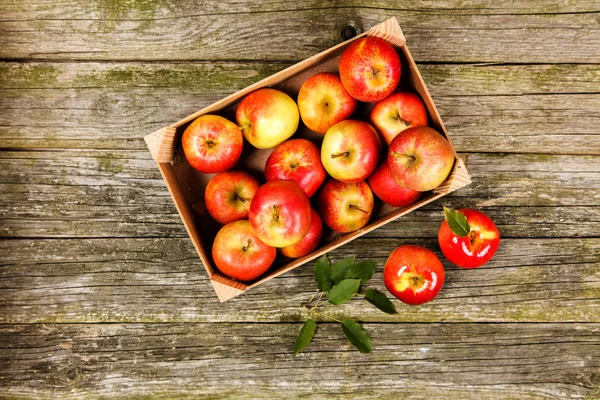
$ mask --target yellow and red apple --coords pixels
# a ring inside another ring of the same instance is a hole
[[[357,105],[356,100],[346,91],[338,75],[330,73],[318,73],[305,81],[299,90],[298,99],[298,105],[301,118],[305,125],[310,129],[321,134],[325,134],[330,127],[343,120],[347,119],[355,112]]]
[[[324,137],[321,148],[321,161],[327,172],[334,178],[340,181],[350,183],[363,181],[372,173],[377,166],[380,157],[381,147],[381,141],[378,134],[372,126],[366,122],[357,120],[346,120],[336,124],[329,129]]]
[[[294,134],[297,129],[299,121],[299,112],[296,103],[286,94],[278,90],[267,88],[261,88],[247,95],[239,104],[236,111],[236,119],[244,138],[252,145],[257,148],[262,149],[272,148],[282,143]]]
[[[276,249],[263,243],[253,232],[247,220],[240,220],[228,224],[222,227],[217,234],[213,243],[212,252],[213,261],[219,270],[224,274],[232,278],[242,281],[250,281],[257,278],[267,271],[276,258]]]
[[[395,179],[400,185],[410,189],[423,192],[435,189],[447,178],[451,171],[455,160],[455,155],[448,141],[437,131],[429,127],[408,128],[395,137],[390,144],[387,160],[390,169]]]
[[[232,170],[215,175],[209,182],[205,191],[205,203],[208,213],[217,221],[222,224],[227,224],[234,221],[247,218],[251,201],[255,193],[258,189],[260,185],[257,179],[245,172]]]
[[[291,258],[297,258],[302,257],[310,253],[317,248],[321,240],[323,232],[322,220],[318,214],[314,209],[311,209],[311,225],[307,234],[297,243],[293,245],[282,248],[281,253],[285,256]]]
[[[295,181],[304,190],[308,197],[311,197],[318,189],[324,181],[326,177],[326,172],[321,162],[319,148],[313,143],[306,139],[295,139],[286,141],[275,148],[268,158],[265,165],[265,176],[267,181],[280,180],[288,180]]]
[[[370,113],[370,121],[382,136],[383,140],[389,145],[393,139],[397,134],[410,127],[418,127],[427,126],[428,119],[427,115],[427,111],[424,104],[417,94],[409,92],[397,92],[376,103]]]
[[[301,241],[308,232],[311,225],[311,206],[308,196],[295,181],[275,180],[266,183],[259,188],[255,194],[249,208],[249,221],[253,231],[262,241],[268,245],[281,248],[293,245]]]
[[[327,226],[336,231],[341,232],[350,232],[355,231],[365,226],[371,217],[374,205],[374,199],[371,190],[366,182],[347,183],[331,179],[324,184],[319,193],[318,198],[318,210],[320,215]]]
[[[339,62],[339,71],[342,84],[351,96],[362,102],[375,102],[385,99],[394,91],[400,81],[401,73],[401,63],[400,58],[393,46],[383,39],[375,37],[365,37],[354,41],[341,54]]]
[[[204,173],[215,173],[227,171],[235,166],[241,155],[243,144],[242,133],[237,125],[230,121],[220,116],[207,114],[199,117],[190,124],[185,130],[182,136],[182,147],[186,158],[191,166],[197,170]]]

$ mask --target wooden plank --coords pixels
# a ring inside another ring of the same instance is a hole
[[[306,265],[265,283],[226,303],[220,305],[189,239],[59,239],[49,240],[29,239],[1,241],[0,298],[0,323],[152,322],[302,322],[309,315],[302,305],[308,301],[316,290],[311,265]],[[449,264],[439,252],[436,239],[361,238],[328,254],[333,261],[356,254],[359,259],[375,259],[378,263],[378,271],[367,286],[385,291],[382,279],[382,268],[389,254],[397,245],[410,243],[425,246],[438,254],[446,269],[446,284],[435,301],[418,307],[407,306],[395,300],[399,315],[388,315],[378,311],[364,300],[357,298],[342,306],[324,306],[319,309],[323,315],[340,319],[348,316],[371,322],[600,322],[600,238],[544,239],[503,239],[497,254],[486,266],[473,270],[463,270]]]
[[[66,151],[62,152],[34,151],[0,152],[0,190],[3,194],[1,236],[8,237],[126,237],[187,236],[156,167],[148,152],[111,151]],[[471,153],[463,154],[473,179],[472,184],[373,233],[373,235],[412,237],[431,237],[435,231],[427,221],[441,222],[441,204],[459,207],[487,208],[506,236],[545,237],[592,236],[598,233],[598,191],[592,189],[600,186],[599,162],[597,156],[563,156]]]
[[[77,148],[145,150],[142,135],[172,123],[225,96],[283,68],[287,64],[249,63],[193,64],[76,63],[5,63],[0,68],[0,147],[17,149],[34,148]],[[599,115],[596,105],[600,100],[597,83],[600,78],[600,69],[588,65],[530,66],[422,65],[423,72],[458,151],[533,152],[581,154],[600,154],[600,142],[596,140]]]
[[[57,398],[74,399],[94,397],[155,398],[159,399],[208,397],[221,399],[234,398],[322,398],[327,396],[361,398],[399,397],[403,398],[520,399],[559,398],[597,398],[600,394],[600,324],[454,324],[365,324],[373,339],[373,354],[361,355],[351,349],[337,324],[320,324],[315,339],[306,352],[293,359],[290,351],[300,324],[188,324],[30,325],[0,326],[0,363],[4,365],[1,380],[4,396],[36,399]]]
[[[454,62],[487,62],[554,63],[558,62],[599,63],[600,33],[598,29],[597,1],[580,8],[594,10],[574,13],[561,11],[561,2],[530,7],[534,12],[521,13],[498,3],[490,14],[477,12],[483,7],[475,5],[473,14],[458,10],[447,12],[423,2],[416,9],[395,9],[380,2],[373,7],[355,6],[330,8],[333,3],[306,8],[267,4],[258,6],[243,5],[233,12],[213,2],[188,7],[182,2],[148,0],[135,3],[108,3],[104,1],[82,2],[73,11],[71,4],[56,2],[51,5],[27,2],[22,5],[11,4],[0,24],[3,40],[0,57],[6,59],[147,60],[301,60],[341,42],[340,29],[347,24],[353,25],[361,32],[393,16],[397,17],[407,37],[409,45],[417,61]],[[564,3],[566,10],[573,10],[569,3]]]

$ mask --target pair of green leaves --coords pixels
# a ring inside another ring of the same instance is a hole
[[[314,269],[314,275],[319,291],[327,293],[328,302],[333,305],[339,305],[347,302],[357,295],[361,285],[369,281],[376,271],[377,263],[371,260],[365,260],[356,263],[354,257],[346,258],[331,264],[327,256],[322,256],[316,263]],[[347,318],[340,322],[344,334],[350,343],[356,347],[361,353],[369,353],[371,349],[371,340],[366,330],[354,320]],[[393,314],[397,313],[393,304],[385,294],[375,289],[367,289],[364,296],[367,301],[386,313]],[[313,338],[316,328],[315,320],[308,319],[301,329],[294,345],[294,356],[307,346]]]

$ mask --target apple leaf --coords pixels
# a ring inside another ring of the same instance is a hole
[[[374,274],[376,270],[377,266],[377,262],[372,260],[364,260],[353,265],[346,271],[345,279],[361,279],[361,284],[366,283]]]
[[[314,335],[316,327],[315,321],[309,318],[303,325],[296,339],[294,346],[293,353],[294,357],[306,347],[310,344]]]
[[[466,216],[461,212],[444,206],[444,211],[445,219],[449,226],[452,232],[459,237],[464,237],[468,235],[470,231],[470,227],[467,221]]]
[[[343,304],[352,299],[359,289],[361,280],[359,279],[345,279],[333,286],[328,292],[328,300],[330,304],[334,305],[338,305]]]
[[[332,285],[331,274],[331,269],[330,262],[327,256],[324,255],[318,259],[314,267],[314,272],[315,280],[317,284],[319,291],[326,292],[330,289]]]
[[[351,319],[345,319],[341,322],[343,331],[346,337],[350,343],[354,346],[362,353],[371,353],[371,340],[366,330],[358,323]]]
[[[334,284],[336,284],[345,279],[346,273],[350,267],[354,264],[355,257],[349,257],[335,262],[332,266],[331,278]]]
[[[372,304],[382,311],[389,314],[397,314],[395,307],[385,294],[375,289],[368,289],[365,294],[365,298],[368,302]]]

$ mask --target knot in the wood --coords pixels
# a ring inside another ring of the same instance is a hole
[[[350,25],[347,25],[342,28],[341,32],[341,36],[344,41],[348,40],[356,36],[357,35],[357,31],[354,27]]]

